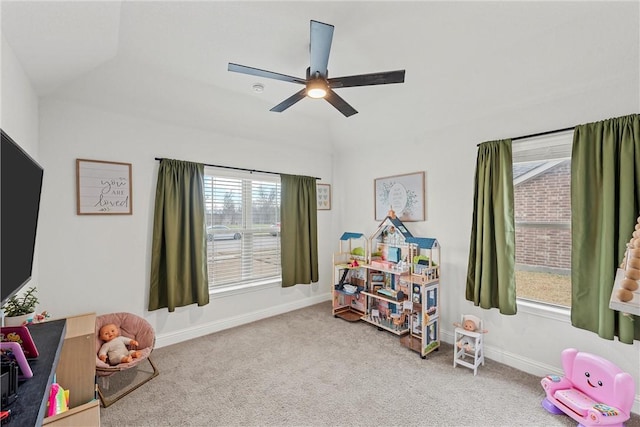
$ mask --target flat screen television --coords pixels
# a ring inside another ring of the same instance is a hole
[[[43,168],[32,158],[10,137],[0,128],[1,136],[0,165],[0,238],[0,289],[2,305],[9,298],[18,292],[32,278],[32,271],[43,176]]]

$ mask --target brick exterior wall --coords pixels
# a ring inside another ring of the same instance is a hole
[[[549,267],[562,270],[570,269],[571,263],[571,236],[570,223],[571,219],[570,200],[570,160],[566,160],[538,175],[515,186],[514,191],[516,231],[516,263],[532,267]],[[536,226],[517,225],[520,223],[536,223]]]

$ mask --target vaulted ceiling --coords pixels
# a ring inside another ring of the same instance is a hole
[[[115,111],[203,128],[219,129],[242,122],[244,126],[309,126],[326,129],[340,139],[388,138],[399,129],[437,129],[480,118],[521,105],[544,104],[551,97],[583,93],[593,86],[617,86],[639,79],[639,2],[527,2],[515,1],[493,2],[421,1],[401,2],[163,1],[2,1],[2,32],[40,97],[53,96]],[[329,65],[329,77],[406,69],[406,83],[335,90],[360,113],[347,119],[323,100],[304,99],[280,114],[268,110],[301,88],[296,84],[227,72],[228,61],[303,78],[309,62],[309,23],[311,19],[335,25]],[[255,82],[265,85],[262,94],[251,90]]]

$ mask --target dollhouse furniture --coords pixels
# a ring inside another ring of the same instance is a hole
[[[598,425],[621,426],[630,418],[630,414],[635,394],[635,384],[632,376],[604,358],[572,348],[567,348],[561,353],[561,360],[564,371],[564,376],[549,375],[540,381],[546,395],[542,402],[542,406],[552,414],[565,414],[577,421],[580,425],[585,427]]]
[[[473,370],[475,376],[477,373],[477,369],[480,364],[485,365],[483,344],[484,332],[482,320],[476,316],[472,315],[463,315],[461,325],[455,328],[454,333],[454,357],[453,364],[454,368],[458,365],[464,366]],[[467,330],[463,326],[467,320],[473,321],[476,326],[476,331]],[[466,358],[473,359],[473,362],[465,360]]]
[[[395,329],[399,329],[405,326],[408,322],[407,316],[410,316],[412,312],[412,303],[408,300],[404,300],[402,306],[402,310],[400,313],[396,313],[392,315],[392,322]]]
[[[155,344],[155,333],[151,325],[144,319],[131,313],[120,312],[97,316],[95,323],[95,371],[98,378],[98,392],[102,405],[106,408],[158,375],[159,373],[150,356]],[[99,330],[106,324],[114,324],[120,329],[121,335],[138,341],[139,345],[137,350],[141,353],[140,357],[133,359],[133,361],[112,366],[98,358],[98,353],[103,343],[99,337]],[[145,362],[151,366],[151,373],[138,368],[138,373],[142,373],[142,379],[136,383],[127,385],[123,388],[113,393],[108,392],[111,377],[115,375],[124,375],[124,371],[136,367]]]

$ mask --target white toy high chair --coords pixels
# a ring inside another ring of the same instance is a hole
[[[477,369],[480,364],[485,365],[483,343],[484,332],[482,319],[472,315],[463,315],[461,325],[455,328],[454,335],[454,358],[453,363],[454,369],[458,364],[474,370],[474,377],[477,373]],[[473,321],[476,326],[475,332],[464,328],[465,321]],[[468,357],[469,359],[473,358],[473,362],[464,359]]]

